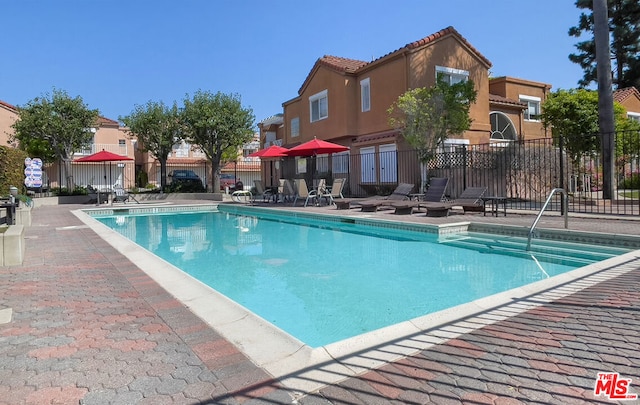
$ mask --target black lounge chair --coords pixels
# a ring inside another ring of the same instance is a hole
[[[413,189],[413,184],[404,183],[400,183],[392,193],[391,195],[379,198],[368,199],[359,201],[351,201],[352,204],[360,206],[362,212],[376,212],[380,207],[387,206],[392,206],[393,203],[405,200],[409,198],[409,195]]]
[[[448,178],[432,178],[430,181],[429,187],[420,201],[402,201],[391,204],[394,209],[395,207],[395,214],[411,214],[414,208],[420,209],[420,207],[425,205],[425,203],[441,203],[445,197],[446,190],[449,180]]]
[[[426,216],[448,216],[452,207],[457,206],[461,206],[465,213],[469,211],[479,212],[483,207],[483,203],[482,198],[487,189],[486,187],[469,187],[463,191],[458,198],[452,201],[437,203],[423,202],[420,204],[420,208],[424,207],[427,211]]]

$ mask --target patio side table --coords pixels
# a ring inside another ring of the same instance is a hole
[[[483,215],[486,216],[487,208],[487,203],[490,203],[491,211],[492,216],[496,216],[497,217],[499,213],[499,208],[501,204],[503,208],[503,214],[506,218],[506,204],[507,198],[498,196],[482,196],[483,206]]]

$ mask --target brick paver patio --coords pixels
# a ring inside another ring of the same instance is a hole
[[[81,206],[47,206],[33,209],[33,225],[26,230],[26,260],[22,266],[0,268],[0,308],[12,308],[11,322],[0,325],[0,404],[305,404],[549,404],[616,403],[602,396],[593,396],[597,372],[614,372],[632,380],[629,392],[640,393],[640,256],[629,261],[627,272],[573,294],[465,334],[408,357],[306,395],[288,391],[157,284],[70,213]],[[638,234],[640,221],[587,219],[572,219],[572,228],[603,232]],[[531,222],[531,217],[484,218],[480,215],[474,219],[506,223]]]

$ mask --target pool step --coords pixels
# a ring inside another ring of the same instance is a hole
[[[484,234],[465,233],[456,235],[449,235],[440,239],[441,243],[474,250],[481,252],[502,254],[526,258],[534,257],[539,261],[559,263],[577,266],[582,266],[607,259],[625,253],[627,249],[608,247],[593,245],[536,239],[532,242],[530,251],[526,250],[527,238],[498,236],[494,237]]]

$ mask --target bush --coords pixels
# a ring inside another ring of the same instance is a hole
[[[622,189],[640,189],[640,174],[636,173],[635,173],[628,177],[624,178],[623,180],[619,182],[618,187]]]
[[[173,183],[167,186],[167,192],[184,193],[194,193],[205,192],[205,188],[201,184],[193,183]]]
[[[62,196],[83,195],[88,195],[88,191],[86,187],[80,186],[75,186],[74,190],[69,190],[65,187],[59,188],[55,188],[51,189],[51,192],[56,196]]]

